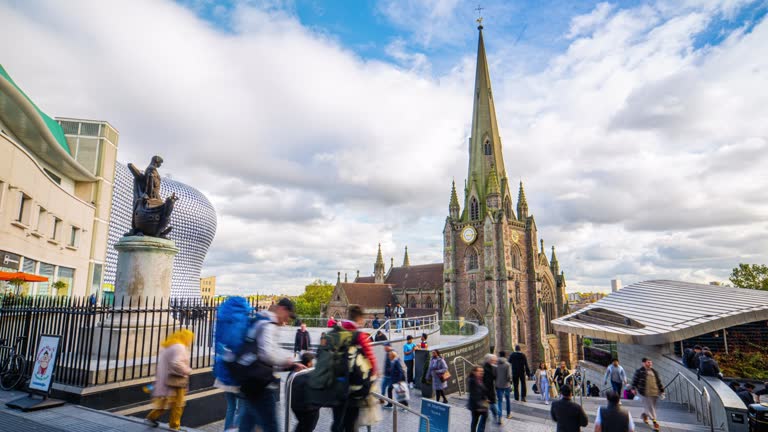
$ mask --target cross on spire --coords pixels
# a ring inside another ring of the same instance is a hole
[[[484,8],[479,5],[478,5],[476,9],[475,10],[478,14],[478,19],[477,17],[476,21],[478,24],[478,29],[482,30],[483,27],[482,24],[483,19],[482,14],[482,10],[484,10]]]

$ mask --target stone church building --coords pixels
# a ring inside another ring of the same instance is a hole
[[[563,359],[573,366],[576,360],[575,338],[555,331],[551,321],[568,313],[565,275],[559,266],[553,245],[550,259],[545,253],[543,241],[539,239],[535,220],[528,208],[522,182],[518,186],[516,206],[510,188],[510,178],[505,167],[481,25],[479,34],[471,132],[469,143],[469,167],[461,202],[454,182],[451,191],[448,213],[444,228],[444,263],[411,266],[406,253],[403,266],[386,271],[380,248],[374,269],[374,276],[357,278],[353,284],[338,283],[333,297],[341,299],[346,285],[377,287],[389,287],[394,301],[420,308],[439,308],[443,319],[463,318],[484,323],[490,330],[492,348],[509,351],[519,344],[534,365],[543,360],[551,364]],[[328,309],[345,308],[342,302],[332,302]]]

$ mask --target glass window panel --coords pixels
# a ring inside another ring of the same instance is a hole
[[[61,296],[64,295],[68,295],[69,292],[73,284],[74,278],[74,269],[70,268],[63,267],[59,267],[57,281],[62,281],[66,283],[66,286],[58,290],[58,292],[52,294]]]
[[[60,121],[60,123],[65,134],[69,134],[76,135],[78,134],[78,131],[79,123],[75,122],[65,121]]]
[[[95,123],[81,123],[80,136],[99,136],[99,124]]]
[[[94,264],[93,268],[93,272],[91,292],[96,293],[100,292],[102,275],[103,264]]]
[[[42,282],[38,283],[38,295],[51,295],[50,290],[50,284],[54,274],[55,267],[51,264],[44,263],[40,263],[40,269],[39,274],[49,278],[49,282]]]

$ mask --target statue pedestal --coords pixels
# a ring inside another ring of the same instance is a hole
[[[144,297],[169,299],[171,292],[171,282],[174,258],[178,251],[173,240],[146,236],[127,236],[122,238],[115,244],[115,248],[118,252],[118,258],[115,287],[115,301],[119,302],[122,296],[135,298]]]
[[[179,251],[172,240],[147,236],[125,236],[115,244],[118,255],[113,312],[103,319],[98,329],[91,350],[92,354],[106,360],[152,359],[157,354],[160,342],[175,328],[177,322],[169,308],[174,257]]]

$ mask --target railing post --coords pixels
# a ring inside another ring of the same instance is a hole
[[[397,414],[398,410],[396,406],[395,406],[393,410],[393,421],[392,430],[393,432],[397,432]]]

